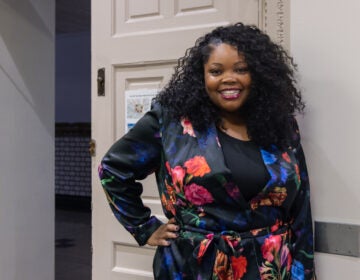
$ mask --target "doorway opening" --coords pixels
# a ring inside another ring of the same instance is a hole
[[[55,88],[55,202],[55,280],[81,279],[86,280],[91,280],[91,157],[89,151],[89,144],[91,137],[91,26],[91,0],[56,0],[56,36],[55,65],[56,69]]]

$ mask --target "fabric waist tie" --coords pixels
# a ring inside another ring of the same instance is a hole
[[[196,264],[194,263],[199,269],[199,275],[197,275],[197,279],[211,279],[213,271],[209,267],[213,268],[217,252],[219,251],[225,254],[228,258],[234,257],[236,258],[242,255],[243,250],[242,243],[243,240],[255,238],[270,234],[280,234],[286,232],[288,229],[288,225],[286,224],[275,230],[271,230],[273,227],[268,227],[239,233],[235,231],[223,231],[219,233],[203,233],[203,239],[195,238],[200,242],[195,248],[193,252],[193,259]],[[196,230],[198,234],[200,232]]]

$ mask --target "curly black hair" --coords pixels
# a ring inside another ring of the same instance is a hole
[[[255,26],[238,23],[231,25],[217,28],[197,40],[194,46],[186,50],[185,56],[179,59],[172,78],[156,98],[169,112],[171,117],[178,119],[186,116],[197,130],[204,130],[212,123],[219,124],[220,120],[217,107],[211,102],[205,89],[204,76],[204,65],[208,60],[214,45],[225,43],[235,47],[239,53],[243,55],[248,66],[252,80],[249,98],[241,109],[245,114],[249,138],[260,146],[267,147],[273,144],[280,147],[290,146],[293,127],[292,121],[296,112],[303,112],[305,106],[300,91],[297,87],[295,76],[296,66],[293,60],[281,46],[272,42],[268,35]]]

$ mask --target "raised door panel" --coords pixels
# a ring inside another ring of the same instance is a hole
[[[133,36],[146,33],[173,32],[182,29],[195,29],[202,26],[215,26],[241,20],[249,23],[258,24],[258,11],[259,1],[253,0],[227,0],[226,2],[222,0],[122,0],[113,0],[113,17],[112,35],[116,37]]]
[[[146,246],[141,248],[122,243],[113,243],[113,266],[112,273],[116,279],[125,279],[129,280],[133,279],[140,280],[146,280],[153,279],[152,266],[153,257],[154,253],[154,249]]]

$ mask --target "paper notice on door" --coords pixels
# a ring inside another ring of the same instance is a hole
[[[150,110],[152,100],[156,95],[160,91],[157,89],[138,89],[134,90],[126,90],[125,93],[125,132],[129,131],[135,124],[146,112]]]

